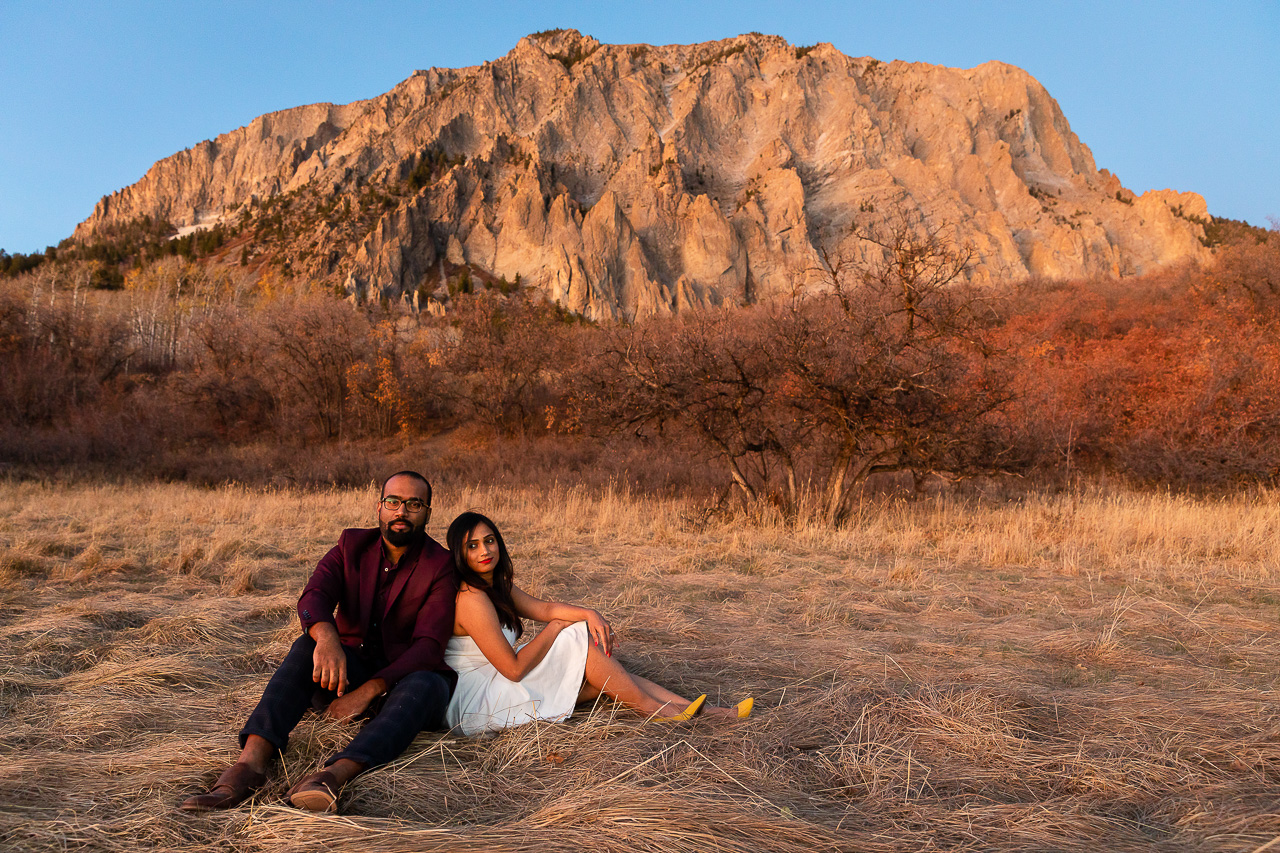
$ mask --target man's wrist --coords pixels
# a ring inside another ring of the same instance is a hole
[[[388,688],[388,684],[385,679],[378,677],[374,677],[365,682],[360,689],[366,692],[370,699],[375,698],[385,693]]]
[[[329,641],[340,642],[340,638],[335,625],[331,622],[325,621],[321,621],[313,624],[308,631],[309,636],[318,644]]]

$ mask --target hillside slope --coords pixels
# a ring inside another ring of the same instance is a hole
[[[629,318],[699,306],[766,299],[818,281],[828,258],[856,256],[869,249],[853,232],[890,220],[948,229],[975,250],[975,280],[1136,274],[1170,263],[1204,258],[1205,201],[1197,194],[1155,190],[1136,197],[1096,164],[1044,87],[1021,69],[993,62],[968,70],[849,57],[827,44],[798,49],[777,37],[755,34],[695,45],[606,45],[568,29],[525,37],[505,57],[472,68],[421,70],[382,96],[342,106],[313,105],[277,112],[160,161],[138,182],[103,199],[74,235],[84,241],[145,215],[185,227],[224,221],[253,235],[248,251],[288,262],[288,270],[328,280],[361,297],[447,300],[446,277],[465,265],[483,278],[519,280],[591,318]]]

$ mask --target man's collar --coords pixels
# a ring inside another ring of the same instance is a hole
[[[410,564],[418,558],[426,544],[428,537],[424,530],[422,534],[414,543],[409,545],[407,549],[398,561],[395,562],[394,567],[398,569],[400,566]],[[385,559],[390,559],[390,553],[388,544],[385,539],[380,534],[379,539],[380,550],[381,556]]]

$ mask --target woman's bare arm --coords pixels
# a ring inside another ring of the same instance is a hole
[[[597,610],[561,602],[550,602],[535,597],[512,585],[512,597],[517,613],[524,617],[544,622],[555,620],[563,620],[570,623],[582,621],[587,623],[589,633],[593,640],[606,654],[611,656],[613,644],[613,632],[607,620]]]
[[[546,655],[559,632],[570,623],[555,619],[549,621],[543,630],[517,653],[511,646],[503,632],[497,613],[486,593],[480,590],[465,587],[458,593],[455,614],[455,626],[471,637],[497,671],[511,681],[518,682],[538,665]]]

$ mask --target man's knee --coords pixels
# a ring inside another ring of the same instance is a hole
[[[431,671],[415,671],[401,678],[389,693],[393,694],[401,693],[423,702],[448,702],[449,694],[448,682],[438,673]]]
[[[286,656],[277,667],[277,671],[287,670],[296,675],[306,672],[309,676],[314,666],[314,653],[316,645],[315,641],[307,634],[303,634],[295,640]]]
[[[255,709],[239,735],[242,749],[250,735],[258,735],[280,750],[286,749],[289,733],[310,705],[316,689],[313,680],[313,655],[316,642],[306,635],[302,635],[293,644],[290,650],[270,678]]]
[[[303,633],[292,645],[289,651],[277,667],[270,680],[265,692],[269,693],[284,690],[305,690],[309,699],[311,693],[310,688],[314,687],[313,681],[315,641]]]
[[[419,727],[426,729],[439,727],[443,719],[450,697],[450,689],[447,681],[438,673],[430,671],[417,671],[405,676],[389,691],[384,709],[394,706],[403,712],[411,713],[420,719]]]

